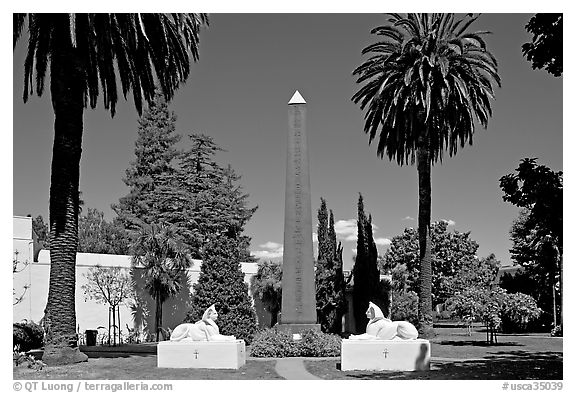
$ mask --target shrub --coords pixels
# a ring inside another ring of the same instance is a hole
[[[315,330],[307,330],[302,333],[302,339],[297,342],[297,347],[299,350],[298,356],[313,357],[331,357],[340,355],[341,339],[338,335],[325,333]]]
[[[251,345],[251,355],[255,357],[284,357],[297,356],[296,343],[293,339],[290,333],[271,328],[272,329],[266,329],[259,332],[255,335]]]
[[[334,334],[328,334],[313,330],[307,330],[302,332],[300,340],[294,340],[291,333],[282,331],[273,328],[260,331],[255,336],[251,346],[251,356],[258,357],[295,357],[299,356],[312,357],[320,357],[339,356],[341,340],[339,336]]]
[[[25,363],[27,364],[27,368],[38,370],[42,370],[46,365],[45,363],[31,355],[24,352],[20,352],[18,348],[13,351],[13,364],[17,367]]]
[[[44,334],[43,328],[39,325],[33,322],[28,322],[24,323],[13,323],[13,347],[18,346],[19,350],[24,352],[28,351],[32,349],[38,349],[43,346]]]
[[[552,337],[563,337],[563,332],[562,325],[557,325],[552,329],[551,334]]]
[[[394,291],[392,296],[391,319],[395,321],[399,320],[402,321],[407,321],[417,325],[418,322],[418,318],[417,314],[418,310],[418,297],[416,293],[412,291]]]
[[[526,331],[529,322],[538,318],[542,312],[542,311],[537,305],[536,301],[530,296],[523,293],[514,293],[507,296],[504,303],[502,311],[502,317],[504,326],[507,331],[521,332]]]

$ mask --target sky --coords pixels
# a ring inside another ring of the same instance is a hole
[[[350,100],[359,87],[351,72],[363,62],[362,49],[375,41],[370,29],[385,23],[383,14],[246,14],[211,14],[209,27],[200,32],[200,62],[193,65],[189,79],[177,92],[169,107],[177,116],[176,130],[181,134],[202,133],[209,135],[227,151],[216,156],[219,162],[231,165],[242,178],[240,182],[251,206],[259,206],[246,228],[254,255],[264,259],[281,257],[284,222],[284,196],[288,122],[288,102],[297,89],[307,101],[307,123],[314,232],[321,196],[334,212],[338,237],[343,243],[345,269],[350,269],[356,245],[355,234],[358,194],[363,194],[366,213],[372,214],[379,254],[383,256],[392,238],[402,233],[405,227],[417,227],[418,182],[416,166],[402,166],[378,157],[363,131],[363,111]],[[478,257],[485,257],[492,253],[505,265],[511,265],[509,230],[520,209],[502,200],[499,178],[513,172],[524,157],[531,157],[555,171],[563,171],[563,78],[555,78],[542,70],[533,70],[521,53],[521,45],[531,39],[524,27],[532,14],[483,14],[470,30],[488,30],[493,33],[486,38],[488,48],[498,60],[502,86],[496,90],[492,116],[486,129],[477,127],[472,146],[467,146],[432,168],[432,221],[448,220],[450,230],[466,232],[479,244]],[[53,128],[53,114],[48,90],[43,97],[32,96],[27,104],[22,102],[24,42],[20,42],[13,53],[13,215],[48,216],[49,185]],[[108,220],[114,218],[110,205],[129,192],[122,180],[130,161],[134,159],[134,145],[137,134],[137,113],[130,98],[118,102],[116,115],[112,119],[100,100],[97,110],[85,110],[80,186],[85,206],[103,210]]]

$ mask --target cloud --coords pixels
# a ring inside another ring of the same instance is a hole
[[[334,228],[337,235],[346,236],[352,235],[353,234],[355,235],[357,231],[357,224],[356,219],[350,219],[346,220],[339,220],[334,224]]]
[[[356,242],[358,237],[357,232],[357,219],[349,219],[347,220],[339,220],[334,224],[335,232],[339,238],[345,241],[352,242]],[[386,238],[375,238],[375,243],[378,245],[388,245],[392,242]],[[378,226],[372,223],[372,227],[373,235],[377,232]]]
[[[258,246],[262,249],[251,251],[251,255],[257,258],[264,259],[270,259],[281,258],[283,255],[283,246],[284,245],[269,241],[265,243]]]
[[[260,250],[252,251],[250,254],[256,258],[261,259],[271,259],[282,258],[283,256],[283,248],[277,251]]]
[[[415,218],[408,216],[407,216],[402,219],[403,221],[406,220],[415,221]]]
[[[375,244],[380,245],[389,245],[391,244],[391,240],[387,238],[378,238],[374,239]]]
[[[451,220],[443,219],[440,221],[446,222],[448,226],[454,226],[456,224],[455,221]]]
[[[313,232],[312,234],[312,238],[313,242],[314,243],[318,242],[318,237],[317,233]]]
[[[282,244],[277,243],[269,241],[264,244],[259,245],[260,248],[262,248],[270,250],[275,250],[282,247]]]

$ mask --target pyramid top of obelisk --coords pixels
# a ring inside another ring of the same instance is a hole
[[[295,104],[306,104],[306,102],[297,89],[294,94],[290,100],[288,104],[288,105]]]

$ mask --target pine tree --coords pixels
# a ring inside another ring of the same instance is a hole
[[[130,167],[126,171],[124,182],[129,188],[129,193],[120,199],[118,204],[112,205],[112,209],[118,214],[117,221],[128,230],[137,230],[141,225],[141,221],[148,224],[157,223],[157,212],[149,198],[157,187],[160,175],[170,175],[174,173],[174,159],[180,154],[175,145],[180,141],[181,136],[175,132],[176,115],[168,109],[168,105],[160,89],[156,88],[154,99],[138,120],[138,137],[135,143],[135,151],[136,159],[130,163]]]
[[[210,136],[199,134],[190,134],[191,147],[180,155],[176,171],[171,174],[165,173],[159,177],[159,185],[148,197],[151,204],[158,213],[158,220],[169,222],[179,227],[182,235],[197,258],[201,257],[202,250],[210,236],[230,232],[240,237],[244,227],[258,207],[248,208],[247,203],[248,194],[244,194],[239,183],[240,178],[229,165],[225,168],[215,161],[216,152],[223,151],[213,140]],[[243,241],[250,241],[247,237]]]
[[[342,268],[342,250],[341,243],[336,247],[336,234],[334,228],[334,218],[333,213],[330,209],[330,219],[328,222],[328,211],[325,199],[321,198],[321,206],[318,212],[318,257],[316,269],[316,301],[318,320],[323,331],[331,333],[340,333],[342,328],[341,321],[342,316],[346,309],[344,278]]]
[[[213,236],[209,238],[203,253],[203,261],[199,278],[193,286],[192,306],[184,321],[193,322],[200,320],[205,310],[214,303],[219,316],[216,322],[220,329],[220,333],[226,335],[233,335],[250,343],[257,327],[256,313],[252,305],[251,299],[248,293],[248,286],[244,281],[244,275],[241,269],[241,262],[252,261],[246,242],[241,239],[231,237],[227,234],[220,236]]]
[[[364,333],[368,319],[365,314],[368,307],[368,303],[371,301],[378,305],[382,310],[388,309],[383,302],[379,277],[379,271],[377,265],[377,249],[373,237],[371,215],[368,219],[364,212],[363,196],[359,194],[358,209],[357,228],[358,232],[357,239],[357,252],[353,272],[354,281],[353,290],[353,306],[357,332]]]

